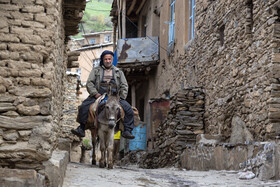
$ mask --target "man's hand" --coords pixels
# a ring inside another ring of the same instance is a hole
[[[98,93],[95,95],[95,97],[96,99],[100,97],[102,95]]]

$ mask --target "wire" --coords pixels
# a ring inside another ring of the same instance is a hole
[[[89,60],[91,63],[92,61],[86,53],[83,53],[87,55],[86,56]],[[90,63],[87,62],[89,61],[85,61],[89,64],[87,65],[91,65],[89,66],[92,67],[94,66]],[[82,52],[81,54],[83,54]],[[84,56],[84,58],[85,58],[85,57]]]
[[[150,36],[146,35],[147,39],[148,38],[157,45],[168,53],[167,49],[166,49],[153,40],[152,40]],[[136,27],[137,31],[138,30],[138,26],[127,17],[127,15],[125,15],[127,19],[131,24],[132,22],[132,25]],[[143,32],[145,35],[144,31]]]
[[[85,32],[84,28],[83,23],[80,23],[84,34],[85,34]],[[95,59],[97,59],[95,55],[92,51],[93,50],[90,50],[93,55]],[[89,45],[89,40],[85,37],[85,38],[87,41]]]
[[[98,9],[100,10],[96,9],[86,8],[87,9],[95,11],[112,11],[110,10],[102,10]]]

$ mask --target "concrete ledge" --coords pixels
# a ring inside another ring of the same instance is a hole
[[[280,153],[280,144],[277,142],[252,142],[254,143],[242,144],[230,144],[226,143],[212,144],[204,144],[190,145],[185,149],[181,155],[180,159],[181,167],[191,170],[238,170],[242,169],[249,170],[255,173],[258,178],[262,180],[271,179],[280,179],[280,173],[279,175],[280,167],[279,157]]]

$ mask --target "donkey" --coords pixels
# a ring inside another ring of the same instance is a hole
[[[108,165],[108,169],[113,169],[113,154],[114,138],[114,134],[121,108],[119,103],[120,97],[117,95],[113,95],[110,91],[107,95],[107,100],[101,110],[97,115],[95,121],[97,128],[97,137],[96,134],[96,129],[91,129],[92,139],[93,150],[92,159],[92,164],[95,165],[96,163],[95,147],[97,143],[97,138],[98,138],[100,146],[101,156],[101,158],[99,162],[99,167],[102,168],[106,167],[106,162]],[[107,150],[107,155],[106,153]]]

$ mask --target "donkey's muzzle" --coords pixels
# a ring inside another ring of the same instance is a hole
[[[108,125],[110,129],[114,128],[116,124],[115,120],[113,119],[109,119],[109,121]]]

